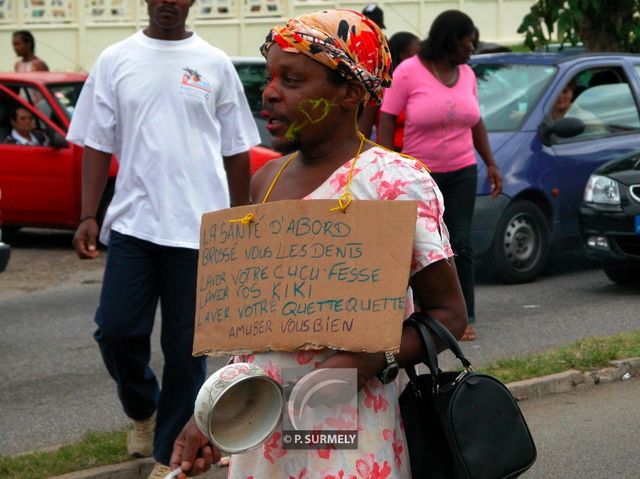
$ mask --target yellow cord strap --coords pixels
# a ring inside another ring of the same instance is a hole
[[[234,219],[228,220],[229,223],[235,223],[248,224],[254,221],[256,216],[252,213],[248,213],[248,214],[243,217],[244,218]]]
[[[298,152],[295,152],[286,160],[278,171],[274,178],[265,195],[261,203],[266,203],[272,191],[280,177],[283,172],[294,159],[298,156]]]
[[[273,180],[262,201],[262,203],[266,203],[276,183],[280,177],[282,173],[293,159],[297,157],[298,151],[289,157],[283,164],[277,173]],[[244,218],[228,220],[229,223],[234,223],[249,224],[255,220],[255,216],[253,213],[249,213],[243,217]]]

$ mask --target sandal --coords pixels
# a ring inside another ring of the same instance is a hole
[[[473,325],[467,325],[467,326],[463,335],[460,341],[472,341],[476,340],[476,331]]]

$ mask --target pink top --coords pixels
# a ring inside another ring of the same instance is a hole
[[[439,82],[416,55],[402,62],[394,72],[392,86],[386,91],[381,109],[382,112],[397,115],[406,109],[403,152],[422,161],[435,173],[455,171],[476,163],[471,129],[481,119],[477,95],[477,84],[475,74],[469,66],[460,64],[458,80],[454,86],[448,87]]]

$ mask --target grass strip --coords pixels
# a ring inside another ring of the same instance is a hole
[[[506,383],[565,371],[569,369],[576,369],[584,372],[607,367],[611,360],[640,357],[640,330],[604,337],[595,337],[583,339],[559,348],[538,354],[494,361],[477,369],[494,376]],[[126,429],[103,433],[90,432],[80,442],[62,447],[56,450],[39,452],[15,456],[0,457],[0,477],[11,479],[44,479],[67,473],[131,460],[126,451]]]
[[[562,347],[538,354],[499,360],[488,363],[477,369],[481,371],[496,377],[505,383],[557,373],[571,369],[575,369],[584,372],[603,368],[609,366],[611,361],[625,358],[640,357],[640,330],[604,337],[595,337],[585,338]]]
[[[88,432],[80,442],[61,447],[57,450],[37,452],[16,456],[0,457],[0,477],[14,479],[44,479],[68,473],[127,461],[131,459],[126,450],[126,428],[113,432]]]

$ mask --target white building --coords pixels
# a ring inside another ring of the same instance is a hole
[[[142,0],[0,0],[0,44],[4,53],[0,56],[0,71],[11,71],[16,60],[11,44],[11,33],[19,29],[31,30],[36,39],[36,54],[48,63],[53,71],[88,71],[99,53],[107,46],[129,35],[147,24],[146,3]],[[368,1],[312,0],[196,0],[188,18],[189,27],[209,42],[221,48],[231,55],[259,56],[258,49],[270,27],[302,13],[328,8],[348,8],[360,11]],[[413,32],[424,39],[433,18],[446,9],[459,9],[471,16],[481,32],[481,40],[510,44],[521,42],[523,37],[515,31],[529,10],[534,0],[381,0],[376,3],[384,10],[387,36],[401,30]]]

